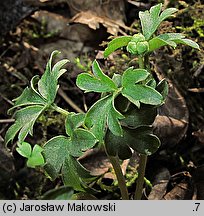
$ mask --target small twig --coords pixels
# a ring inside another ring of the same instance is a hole
[[[0,92],[0,97],[2,97],[2,99],[3,99],[9,104],[13,106],[14,104],[14,103],[2,94]]]
[[[149,8],[150,6],[150,4],[148,3],[137,2],[133,0],[127,0],[127,2],[137,7],[142,7]]]
[[[8,123],[12,123],[16,120],[14,119],[0,119],[0,124]]]
[[[0,142],[4,142],[4,140],[2,136],[0,134]]]
[[[72,107],[75,111],[80,113],[84,113],[84,111],[77,106],[66,94],[61,88],[58,90],[58,94]]]
[[[130,159],[125,159],[127,160],[124,160],[121,166],[121,169],[124,176],[126,173],[127,168],[130,161]]]
[[[188,91],[196,93],[200,93],[204,92],[204,88],[189,88]]]
[[[202,71],[204,67],[204,64],[203,64],[200,66],[199,67],[195,72],[193,75],[194,77],[198,77]]]
[[[164,0],[163,9],[163,10],[167,8],[170,2],[169,0]]]

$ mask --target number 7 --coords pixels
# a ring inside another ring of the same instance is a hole
[[[200,203],[196,203],[194,204],[198,206],[196,206],[196,210],[197,212],[200,205]]]

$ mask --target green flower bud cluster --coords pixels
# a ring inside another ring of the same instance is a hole
[[[127,47],[127,51],[131,53],[131,54],[140,55],[141,55],[149,51],[149,45],[147,41],[146,41],[144,36],[140,33],[134,35],[133,36],[130,42],[128,43]]]

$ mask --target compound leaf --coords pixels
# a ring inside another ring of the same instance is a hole
[[[79,127],[82,126],[83,122],[84,122],[85,114],[83,113],[69,113],[66,119],[65,124],[66,133],[70,136],[74,135],[73,134],[73,131]]]
[[[27,166],[30,167],[35,168],[37,166],[43,165],[44,163],[44,159],[41,153],[42,153],[43,149],[38,145],[35,145],[33,149],[32,148],[30,144],[26,142],[22,142],[21,144],[18,144],[18,147],[16,149],[19,154],[28,159],[27,162]]]
[[[146,71],[148,70],[142,69],[135,69],[132,67],[128,68],[123,74],[122,79],[122,86],[135,85],[133,84],[138,83],[144,80],[149,76],[149,72]]]
[[[183,34],[177,33],[165,33],[167,34],[162,34],[156,37],[155,37],[149,41],[149,52],[151,52],[163,46],[168,45],[173,47],[174,49],[177,45],[178,44],[184,44],[196,49],[200,49],[198,44],[195,42],[189,39],[185,39],[185,36]]]
[[[128,141],[125,130],[123,130],[124,134],[123,133],[123,137],[120,137],[116,136],[108,130],[105,137],[105,142],[106,150],[109,156],[117,156],[122,160],[124,160],[130,158],[132,156],[132,152],[129,146],[128,145]]]
[[[122,91],[122,95],[127,98],[138,107],[140,106],[140,102],[145,104],[154,105],[159,105],[163,102],[163,98],[161,94],[157,91],[151,87],[146,85],[138,84],[130,86],[128,86],[124,87]]]
[[[5,140],[6,144],[10,141],[13,140],[17,133],[19,132],[18,139],[19,143],[22,143],[29,132],[30,135],[32,135],[33,127],[34,124],[38,118],[44,110],[44,106],[38,105],[33,105],[21,109],[15,113],[15,116],[14,116],[16,120],[14,124],[8,129],[5,136]]]
[[[187,45],[193,48],[200,50],[199,45],[195,42],[189,39],[184,39],[186,38],[182,39],[179,39],[174,41],[178,44],[182,44]]]
[[[97,141],[93,134],[88,131],[81,131],[84,129],[75,129],[76,136],[71,137],[59,136],[55,137],[50,140],[45,144],[43,154],[46,160],[45,170],[48,174],[54,181],[60,172],[61,173],[63,180],[66,185],[71,186],[75,189],[79,190],[83,190],[82,183],[82,178],[86,177],[88,179],[92,177],[85,168],[82,167],[73,156],[81,156],[84,151],[94,146]],[[84,137],[80,139],[80,135]],[[80,172],[76,172],[76,171],[80,169]]]
[[[72,156],[77,157],[81,156],[83,153],[85,151],[90,148],[94,146],[97,141],[97,140],[93,134],[93,133],[90,132],[84,129],[79,128],[77,129],[76,129],[70,139],[71,141],[71,143],[69,147],[69,151]]]
[[[6,134],[5,139],[6,143],[14,139],[14,138],[19,131],[18,140],[20,143],[23,142],[28,133],[32,135],[33,126],[38,117],[42,114],[43,111],[47,110],[54,101],[58,87],[57,83],[59,78],[66,70],[60,68],[69,61],[67,60],[62,60],[54,65],[53,70],[51,67],[52,62],[52,58],[60,52],[57,51],[53,51],[47,64],[45,72],[40,80],[38,76],[33,77],[30,83],[30,87],[26,87],[20,96],[13,101],[15,101],[14,105],[8,112],[16,108],[21,107],[21,109],[16,112],[15,116],[14,116],[16,120],[14,124],[9,128]],[[38,83],[38,89],[36,88]]]
[[[140,102],[146,104],[154,105],[158,105],[162,103],[163,99],[162,95],[160,93],[150,86],[142,84],[140,84],[140,82],[145,80],[149,75],[149,74],[146,70],[142,69],[138,69],[128,68],[123,75],[122,80],[122,84],[123,88],[122,91],[122,95],[127,98],[134,104],[138,107],[140,106]]]
[[[62,168],[63,180],[63,181],[65,185],[73,187],[76,190],[80,191],[84,191],[84,188],[88,188],[87,187],[86,183],[88,183],[92,180],[96,178],[95,177],[91,175],[89,171],[80,164],[75,158],[70,155],[66,158],[66,159],[64,164]]]
[[[122,37],[118,37],[114,39],[108,43],[108,47],[105,49],[104,53],[104,57],[106,58],[112,53],[116,50],[124,46],[128,46],[126,45],[131,41],[132,37],[133,36],[120,36]]]
[[[111,156],[117,156],[121,159],[123,160],[131,157],[132,153],[130,149],[131,148],[137,152],[146,155],[150,155],[156,152],[158,149],[160,145],[160,141],[159,140],[156,136],[152,134],[152,128],[147,126],[144,126],[133,129],[123,128],[124,133],[122,137],[118,137],[113,134],[109,131],[107,133],[105,138],[105,142],[107,153]]]
[[[161,2],[160,4],[154,5],[156,6],[151,7],[149,11],[148,10],[143,12],[141,10],[139,13],[139,17],[141,22],[143,34],[144,35],[146,40],[149,40],[153,34],[157,29],[162,21],[171,16],[173,16],[171,15],[177,11],[177,9],[175,8],[169,8],[165,10],[160,14],[162,6]]]
[[[91,130],[99,141],[102,142],[105,134],[106,126],[107,125],[113,133],[117,136],[121,136],[122,134],[122,129],[118,120],[123,118],[123,115],[116,110],[114,104],[114,98],[111,94],[99,100],[94,104],[92,106],[87,113],[85,119],[85,124],[88,128],[92,129]]]
[[[109,78],[108,76],[103,73],[97,61],[95,60],[92,65],[93,75],[87,73],[83,73],[78,76],[76,82],[77,86],[83,90],[86,90],[86,92],[94,91],[95,92],[109,92],[117,90],[117,86],[115,85],[114,81]]]
[[[154,121],[157,114],[157,108],[154,106],[153,106],[142,104],[140,108],[140,109],[131,104],[131,106],[125,114],[124,113],[125,118],[121,120],[123,126],[124,125],[126,127],[135,128],[140,127],[146,125],[152,125]]]
[[[68,61],[67,59],[59,61],[61,62],[56,63],[52,70],[52,61],[53,57],[60,53],[59,51],[53,51],[49,60],[47,64],[45,72],[42,76],[38,83],[38,89],[40,94],[45,98],[48,103],[53,103],[56,96],[57,91],[59,86],[58,85],[58,78],[67,70],[60,70],[62,66],[64,66]]]

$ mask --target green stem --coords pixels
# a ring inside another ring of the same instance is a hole
[[[65,116],[68,116],[69,112],[60,107],[59,107],[55,104],[54,104],[50,107],[59,113]]]
[[[123,200],[129,200],[128,191],[126,185],[125,179],[122,172],[118,157],[109,156],[109,158],[115,172],[118,182],[119,187],[121,192],[121,196]]]
[[[138,174],[137,185],[134,198],[136,200],[141,200],[142,196],[143,187],[144,183],[144,179],[146,166],[147,159],[147,155],[142,155],[140,156],[139,167]]]
[[[149,58],[149,54],[146,54],[144,57],[144,67],[150,74],[151,72],[150,63]]]
[[[142,198],[142,194],[144,182],[145,171],[146,167],[147,157],[146,155],[142,155],[141,153],[139,164],[138,176],[136,190],[135,189],[135,194],[134,199],[136,200],[140,200]],[[145,59],[144,56],[140,55],[138,58],[139,68],[143,69],[147,69],[144,67],[147,66],[147,60],[149,60],[148,56],[147,58],[147,55]]]
[[[142,55],[139,55],[138,59],[139,67],[139,68],[144,69],[144,59]]]

